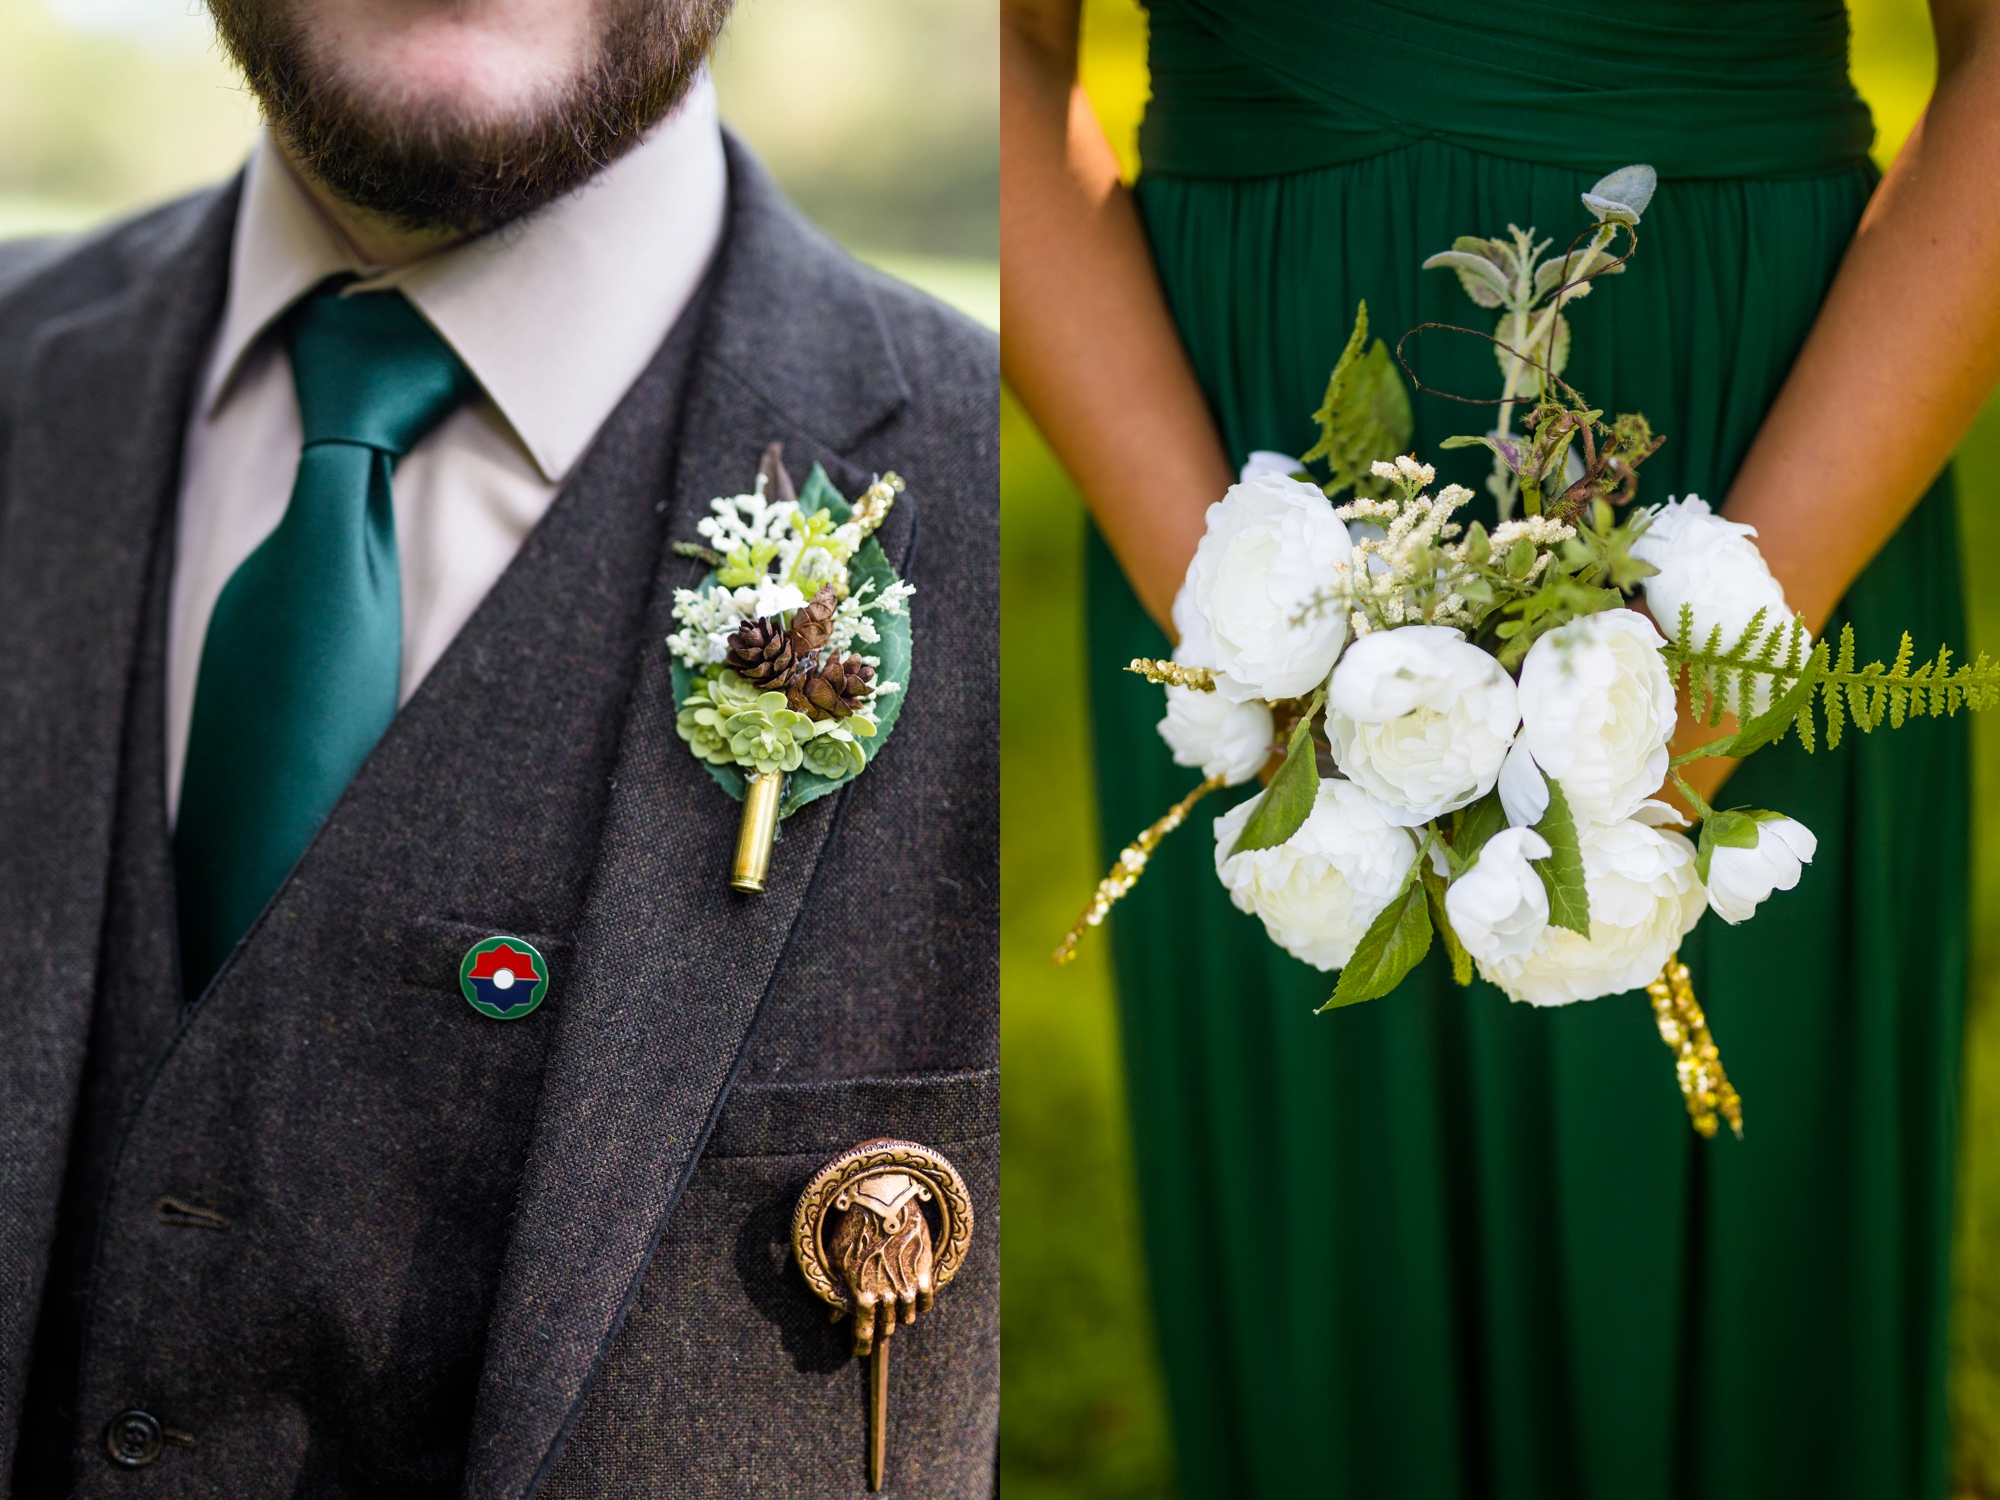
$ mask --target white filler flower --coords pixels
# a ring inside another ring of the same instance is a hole
[[[1706,895],[1695,873],[1695,848],[1684,836],[1633,820],[1587,829],[1580,840],[1591,919],[1590,937],[1550,925],[1533,948],[1520,956],[1480,962],[1481,973],[1515,999],[1544,1007],[1588,1000],[1640,987],[1657,977],[1666,960],[1707,907]]]
[[[1667,744],[1676,721],[1675,692],[1659,649],[1665,643],[1649,620],[1633,610],[1616,609],[1579,618],[1541,637],[1527,653],[1519,679],[1522,742],[1542,771],[1559,782],[1577,819],[1608,826],[1627,818],[1662,784],[1668,765]]]
[[[1228,855],[1261,796],[1247,800],[1215,821],[1217,872],[1236,907],[1260,917],[1270,938],[1292,955],[1325,971],[1345,966],[1368,927],[1400,889],[1416,857],[1416,844],[1409,832],[1393,823],[1379,804],[1352,782],[1322,778],[1313,812],[1290,840],[1276,848]]]
[[[1545,886],[1528,861],[1549,857],[1550,846],[1530,828],[1509,828],[1493,836],[1480,849],[1473,865],[1449,885],[1444,902],[1453,929],[1468,952],[1483,964],[1496,964],[1531,952],[1544,935],[1550,910]]]
[[[1411,827],[1475,801],[1493,788],[1520,720],[1515,684],[1493,656],[1465,641],[1458,630],[1436,626],[1408,626],[1362,635],[1346,652],[1333,674],[1328,699],[1328,731],[1335,761],[1346,775],[1388,805],[1395,820]]]
[[[1207,528],[1173,608],[1174,622],[1183,640],[1179,659],[1215,670],[1218,692],[1232,701],[1294,697],[1310,692],[1327,675],[1347,638],[1347,619],[1340,608],[1307,609],[1351,550],[1348,533],[1323,493],[1314,485],[1267,471],[1234,486],[1207,512]]]
[[[1752,849],[1718,845],[1711,848],[1708,882],[1709,904],[1723,921],[1735,925],[1751,918],[1760,904],[1776,890],[1793,890],[1801,877],[1803,864],[1810,863],[1816,852],[1816,836],[1802,824],[1785,816],[1757,820],[1758,843]]]
[[[1221,694],[1171,686],[1166,689],[1168,711],[1157,727],[1177,764],[1200,768],[1205,777],[1223,776],[1227,785],[1240,784],[1256,774],[1270,754],[1275,733],[1271,709],[1261,700],[1233,702]]]

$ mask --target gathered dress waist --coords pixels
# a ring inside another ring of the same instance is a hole
[[[1456,0],[1149,0],[1151,96],[1139,136],[1147,174],[1215,178],[1269,177],[1354,161],[1429,139],[1538,164],[1595,172],[1646,161],[1667,179],[1820,175],[1863,161],[1874,137],[1871,116],[1847,76],[1847,16],[1840,0],[1533,0],[1505,5]]]

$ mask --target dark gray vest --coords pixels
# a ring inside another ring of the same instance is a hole
[[[638,666],[672,478],[674,420],[705,301],[697,298],[506,573],[402,711],[273,904],[205,995],[185,1005],[178,982],[164,789],[164,666],[171,527],[162,527],[135,664],[119,791],[98,998],[24,1416],[16,1493],[25,1500],[68,1495],[80,1474],[92,1494],[106,1427],[119,1412],[162,1404],[140,1378],[163,1279],[234,1310],[230,1324],[178,1333],[173,1359],[253,1374],[257,1392],[228,1411],[175,1414],[195,1444],[276,1446],[308,1435],[341,1491],[448,1496],[459,1488],[492,1303],[549,1044]],[[501,933],[527,938],[550,960],[552,990],[542,1009],[516,1022],[495,1022],[471,1010],[458,991],[460,960],[471,943]],[[167,1186],[139,1217],[99,1222],[123,1152],[127,1176]],[[371,1370],[352,1367],[371,1343],[397,1352]],[[388,1183],[435,1185],[394,1198],[379,1191]]]

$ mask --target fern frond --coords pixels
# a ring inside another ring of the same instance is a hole
[[[1911,717],[1939,717],[2000,707],[2000,665],[1983,652],[1970,664],[1954,664],[1954,654],[1948,646],[1918,665],[1911,636],[1903,634],[1892,663],[1875,662],[1858,667],[1852,625],[1843,627],[1837,656],[1826,652],[1824,643],[1808,652],[1802,620],[1765,626],[1762,610],[1744,628],[1733,645],[1725,648],[1718,625],[1700,647],[1695,646],[1691,609],[1684,607],[1673,637],[1663,652],[1672,680],[1687,683],[1695,719],[1712,725],[1718,722],[1724,705],[1733,702],[1739,719],[1748,722],[1758,684],[1767,683],[1772,701],[1799,685],[1815,655],[1822,664],[1791,721],[1807,751],[1815,749],[1821,731],[1815,715],[1823,716],[1825,744],[1837,748],[1849,724],[1869,733],[1885,722],[1898,729]]]

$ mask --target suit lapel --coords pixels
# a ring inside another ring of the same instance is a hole
[[[746,898],[726,889],[738,813],[676,737],[670,683],[671,589],[696,582],[702,567],[667,553],[657,576],[643,663],[621,743],[616,778],[530,1147],[516,1226],[498,1289],[468,1455],[467,1497],[530,1496],[541,1484],[574,1423],[743,1060],[760,1009],[805,918],[822,851],[836,830],[845,795],[823,799],[786,821],[765,894]],[[747,489],[765,443],[781,438],[796,473],[818,458],[848,494],[867,481],[838,455],[908,398],[864,279],[792,212],[752,160],[731,142],[731,222],[683,407],[670,513],[672,538],[690,538],[711,497]],[[915,536],[912,510],[898,506],[882,539],[899,562]]]
[[[0,952],[8,956],[10,999],[0,1010],[0,1243],[0,1414],[16,1412],[53,1229],[96,982],[123,729],[148,565],[172,507],[189,396],[222,304],[236,194],[227,189],[124,232],[131,254],[153,264],[116,293],[43,324],[25,360],[4,481],[0,555],[0,784]],[[0,1421],[0,1473],[7,1465],[12,1416]]]

